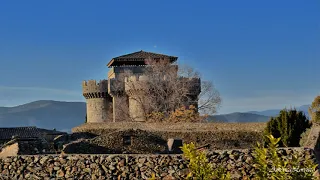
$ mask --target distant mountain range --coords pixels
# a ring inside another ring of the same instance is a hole
[[[250,111],[245,113],[250,113],[266,116],[275,116],[279,113],[280,109],[275,109],[271,110],[257,111]],[[297,110],[302,111],[308,116],[308,109],[310,105],[302,105],[304,106],[296,107]]]
[[[79,125],[85,122],[86,108],[86,104],[83,102],[66,102],[46,100],[37,101],[13,107],[0,107],[0,127],[6,127],[29,126],[36,126],[41,128],[50,129],[56,128],[57,130],[70,132],[71,128]]]
[[[70,132],[71,128],[79,125],[85,122],[86,108],[85,102],[66,102],[47,100],[41,100],[13,107],[0,107],[0,127],[7,127],[30,126],[36,126],[40,128],[51,129],[55,128],[56,129],[62,131]],[[257,111],[243,112],[237,112],[228,114],[216,115],[209,117],[209,121],[220,122],[265,122],[269,120],[270,116],[275,116],[281,111],[276,109],[274,110]],[[309,105],[305,105],[297,108],[298,110],[302,110],[307,115]]]

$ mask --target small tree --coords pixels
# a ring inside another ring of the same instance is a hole
[[[311,118],[312,122],[316,123],[320,123],[320,96],[317,96],[312,103],[308,110],[309,114],[309,115]]]
[[[182,148],[183,154],[185,158],[189,161],[188,167],[190,172],[189,173],[187,177],[187,179],[206,180],[211,180],[215,179],[222,180],[227,180],[231,179],[230,173],[228,172],[221,166],[215,169],[212,165],[208,160],[205,152],[203,151],[197,150],[194,143],[189,143],[191,144],[184,144]]]
[[[261,144],[257,143],[257,145],[254,149],[254,162],[253,166],[255,167],[255,179],[277,179],[281,180],[294,179],[292,180],[301,179],[317,179],[320,177],[314,177],[314,173],[316,170],[318,165],[311,157],[311,155],[307,155],[304,157],[297,154],[293,154],[291,158],[284,159],[280,157],[277,150],[278,144],[281,140],[281,138],[275,138],[271,135],[265,135],[269,142],[266,149]]]
[[[195,106],[191,105],[190,104],[189,108],[183,107],[179,108],[174,111],[170,113],[168,120],[170,122],[203,122],[206,117],[206,115],[204,116],[200,116],[200,114],[197,110]]]
[[[281,140],[279,143],[280,146],[293,147],[299,147],[299,143],[300,139],[302,133],[306,131],[306,129],[311,127],[311,124],[305,115],[302,111],[298,111],[295,109],[290,109],[292,110],[283,109],[285,110],[281,110],[278,117],[272,117],[268,123],[267,122],[267,126],[265,130],[265,134],[270,134],[276,138],[280,138],[281,136]],[[267,143],[270,139],[264,139]]]

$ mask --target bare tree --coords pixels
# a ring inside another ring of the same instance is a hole
[[[198,110],[203,114],[209,114],[211,115],[217,113],[217,112],[221,105],[222,100],[219,92],[215,87],[211,81],[201,81],[201,91],[198,98],[199,98],[198,105]],[[194,78],[201,78],[201,77],[200,73],[196,71],[191,67],[184,65],[185,66],[180,66],[178,74],[183,77]]]
[[[220,96],[218,92],[211,83],[205,81],[201,83],[199,73],[195,71],[191,68],[186,66],[185,67],[181,66],[178,68],[177,64],[172,64],[167,60],[156,61],[146,60],[146,65],[143,74],[137,75],[129,71],[123,72],[117,79],[118,83],[114,83],[113,89],[116,89],[120,97],[125,93],[129,95],[129,99],[127,104],[123,103],[124,107],[120,107],[119,111],[121,112],[122,117],[126,116],[126,118],[130,117],[132,120],[137,119],[147,119],[149,114],[153,112],[161,112],[166,117],[177,108],[184,107],[188,107],[192,105],[196,106],[199,111],[205,113],[215,113],[221,102]],[[129,104],[130,108],[125,110]],[[132,118],[132,114],[137,115]],[[135,113],[130,113],[131,110]]]

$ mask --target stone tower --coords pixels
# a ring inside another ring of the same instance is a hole
[[[145,71],[150,62],[169,61],[176,72],[178,69],[177,65],[172,64],[177,61],[178,57],[142,51],[136,52],[112,58],[111,60],[107,65],[109,69],[107,80],[103,80],[98,83],[95,80],[83,81],[83,95],[86,99],[87,103],[87,123],[94,123],[109,122],[128,121],[128,115],[132,121],[145,121],[144,110],[140,105],[141,103],[136,102],[135,98],[138,94],[144,92],[137,90],[140,88],[131,89],[129,85],[133,83],[136,87],[140,85],[143,89],[143,83],[147,82],[148,78],[144,74]],[[189,98],[192,102],[188,101],[187,106],[191,103],[197,106],[198,96],[201,90],[200,87],[200,79],[180,79],[188,83],[196,85],[190,89]],[[127,72],[130,72],[130,77],[127,77]],[[124,113],[127,117],[123,118]],[[144,101],[148,101],[147,97]]]
[[[86,100],[87,118],[87,123],[96,123],[112,121],[112,103],[110,95],[108,93],[108,80],[102,80],[98,83],[94,80],[90,80],[88,81],[84,81],[83,84],[83,96],[84,96]]]
[[[140,99],[136,97],[142,97],[140,93],[144,92],[145,84],[148,80],[148,77],[143,75],[138,75],[136,76],[132,76],[125,78],[125,91],[128,97],[129,113],[130,117],[135,121],[139,121],[142,122],[146,120],[145,117],[145,113],[142,104],[144,104],[146,99]],[[145,101],[143,102],[139,102],[137,99],[141,100],[139,101]]]

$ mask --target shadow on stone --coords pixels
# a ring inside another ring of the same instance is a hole
[[[112,151],[105,147],[94,144],[92,144],[84,140],[80,140],[82,141],[77,141],[69,143],[70,144],[65,145],[62,151],[67,154],[104,154],[111,153]]]

